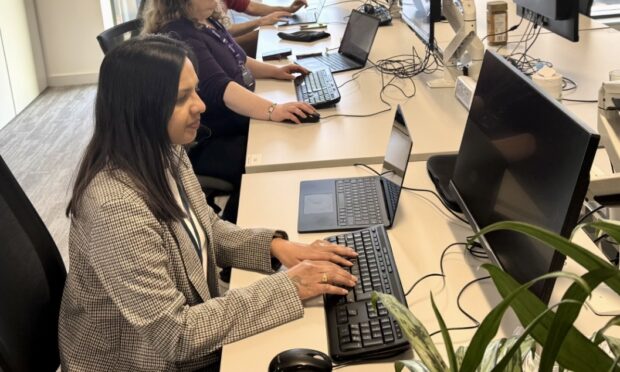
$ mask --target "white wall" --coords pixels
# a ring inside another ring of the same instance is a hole
[[[99,0],[35,0],[36,4],[40,34],[46,68],[47,80],[49,86],[75,85],[79,84],[96,83],[99,66],[103,58],[103,56],[95,37],[104,30],[100,4]]]
[[[1,125],[5,124],[35,99],[46,86],[46,80],[38,29],[36,19],[36,13],[33,0],[0,0],[0,31],[2,35],[2,51],[0,73],[0,101],[2,105]]]

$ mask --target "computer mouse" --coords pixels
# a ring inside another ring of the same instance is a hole
[[[269,364],[269,372],[307,371],[326,372],[332,371],[332,361],[330,357],[322,352],[310,349],[297,348],[283,351],[275,356]]]
[[[363,9],[364,13],[369,14],[373,14],[375,13],[375,9],[373,5],[369,3],[365,3],[367,4],[364,4]]]
[[[299,120],[302,123],[315,123],[319,121],[320,119],[320,114],[317,112],[313,113],[309,113],[305,118],[298,115],[294,114]],[[285,120],[285,122],[290,123],[295,123],[291,120]]]

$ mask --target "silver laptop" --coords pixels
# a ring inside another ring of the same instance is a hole
[[[373,16],[353,10],[348,21],[338,53],[329,54],[313,57],[298,59],[296,63],[312,71],[328,68],[334,73],[363,68],[366,63],[380,23],[379,19]]]
[[[412,141],[399,105],[395,115],[391,133],[380,176],[304,181],[300,183],[300,192],[298,222],[298,232],[314,232],[348,230],[364,228],[372,225],[381,224],[388,228],[392,226],[395,216],[401,190],[407,167],[412,146]]]

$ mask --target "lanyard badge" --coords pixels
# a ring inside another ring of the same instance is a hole
[[[219,41],[226,46],[236,60],[238,64],[241,71],[243,83],[246,88],[254,92],[255,84],[255,79],[253,75],[250,70],[246,67],[245,62],[245,58],[242,57],[239,51],[233,44],[234,42],[228,38],[225,34],[220,34],[220,32],[225,33],[227,32],[221,27],[217,27],[218,23],[214,22],[218,30],[218,31],[212,28],[207,28],[208,31]]]

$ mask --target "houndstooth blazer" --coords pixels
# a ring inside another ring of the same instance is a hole
[[[126,174],[109,169],[100,172],[89,185],[79,206],[77,217],[72,218],[69,243],[70,268],[62,300],[59,323],[59,341],[63,371],[158,371],[207,369],[218,359],[221,346],[304,316],[303,308],[295,287],[284,272],[268,276],[248,287],[230,290],[225,297],[217,297],[216,264],[273,273],[269,248],[275,231],[263,229],[243,229],[222,220],[209,208],[186,155],[183,153],[180,175],[191,205],[207,235],[208,281],[204,276],[199,258],[181,222],[167,223],[157,220],[147,207],[144,200],[135,190]]]

